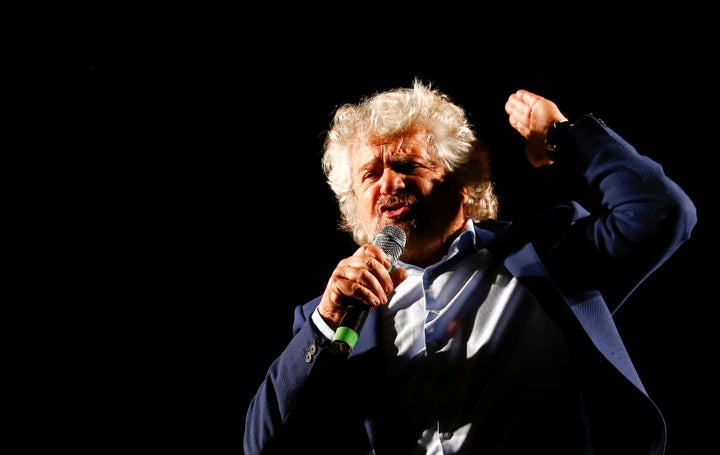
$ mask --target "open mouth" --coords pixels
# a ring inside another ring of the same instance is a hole
[[[383,216],[387,218],[396,218],[400,217],[405,214],[410,210],[410,205],[406,202],[398,202],[396,203],[381,205],[380,210]]]

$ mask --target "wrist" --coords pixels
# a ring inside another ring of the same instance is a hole
[[[567,132],[573,125],[569,120],[565,120],[551,124],[547,130],[545,140],[545,148],[550,151],[555,152],[556,148],[565,140]]]

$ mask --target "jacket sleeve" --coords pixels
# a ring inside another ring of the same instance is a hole
[[[348,378],[360,376],[347,370],[347,354],[340,353],[330,348],[329,340],[322,336],[312,322],[310,316],[319,302],[319,297],[295,309],[293,328],[293,338],[269,368],[264,379],[249,405],[246,415],[243,444],[246,455],[300,453],[324,453],[322,444],[340,444],[333,440],[335,434],[347,436],[332,427],[341,424],[337,414],[341,411],[337,398],[340,380],[344,384]],[[357,441],[347,442],[356,446],[368,442],[365,433],[359,435]]]
[[[597,440],[607,440],[610,447],[619,440],[626,450],[632,440],[641,453],[664,454],[667,432],[662,414],[645,389],[614,323],[613,315],[633,291],[689,238],[697,220],[696,208],[686,193],[666,175],[661,165],[636,150],[600,120],[587,114],[572,126],[558,145],[556,159],[552,175],[568,185],[563,193],[572,193],[571,203],[550,210],[535,219],[528,230],[534,248],[521,249],[542,255],[544,270],[552,280],[554,290],[560,290],[567,305],[557,307],[569,309],[585,335],[577,340],[589,340],[601,357],[584,354],[585,377],[589,380],[584,395],[585,404],[592,409],[590,421]],[[632,429],[621,437],[622,428]]]
[[[577,202],[586,210],[575,220],[567,235],[551,256],[551,268],[562,270],[554,275],[566,292],[599,289],[612,312],[616,311],[634,289],[670,257],[677,248],[688,239],[697,221],[696,208],[687,194],[665,174],[662,166],[647,156],[639,154],[635,148],[593,115],[589,114],[580,118],[567,132],[563,142],[558,148],[556,161],[561,173],[572,177],[579,190]]]

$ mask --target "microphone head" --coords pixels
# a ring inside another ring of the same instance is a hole
[[[375,237],[373,243],[381,248],[389,257],[393,263],[401,256],[406,243],[406,233],[399,227],[392,225],[388,225],[383,227]]]

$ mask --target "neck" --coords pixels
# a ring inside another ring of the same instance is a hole
[[[400,259],[406,263],[425,268],[436,263],[446,255],[452,242],[464,231],[465,225],[465,219],[462,222],[449,229],[442,235],[436,235],[424,237],[420,234],[414,233],[409,234],[406,246]]]

